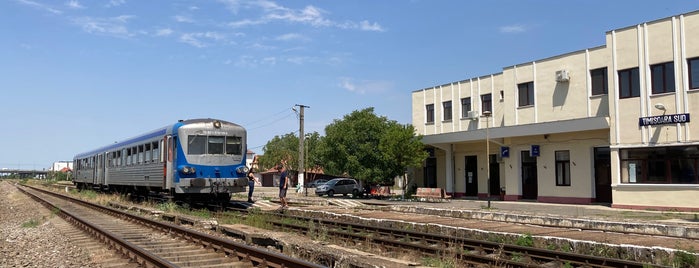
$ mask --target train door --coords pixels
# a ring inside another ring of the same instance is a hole
[[[100,185],[104,185],[104,169],[105,171],[104,165],[105,161],[104,156],[106,155],[102,154],[98,154],[96,164],[96,183],[94,184]]]
[[[172,136],[168,135],[161,140],[161,144],[160,148],[162,148],[162,154],[161,161],[164,161],[163,166],[164,170],[163,171],[164,176],[163,181],[164,189],[168,190],[173,188],[173,154],[174,150],[173,145],[174,147]]]
[[[478,175],[477,156],[465,156],[465,196],[470,197],[477,197],[478,193]]]

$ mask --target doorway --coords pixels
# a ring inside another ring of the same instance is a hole
[[[595,194],[596,192],[595,202],[602,203],[612,203],[611,171],[611,162],[610,147],[599,147],[594,149],[594,161],[595,183]]]
[[[424,179],[423,186],[421,187],[426,187],[433,188],[437,187],[437,181],[436,183],[437,173],[437,159],[434,157],[430,157],[426,159],[426,164],[424,170]]]
[[[478,193],[478,173],[477,156],[465,156],[465,168],[464,166],[465,174],[465,196],[470,197],[477,197]]]
[[[489,172],[490,170],[489,177],[489,193],[491,197],[500,195],[500,187],[501,189],[500,182],[500,165],[497,160],[497,155],[492,153],[489,157]]]
[[[531,199],[536,200],[538,197],[538,189],[537,166],[537,158],[530,155],[530,151],[521,151],[521,163],[522,195],[522,199]]]

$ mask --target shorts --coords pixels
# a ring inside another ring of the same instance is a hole
[[[285,198],[287,193],[287,189],[284,188],[280,188],[279,191],[279,198]]]

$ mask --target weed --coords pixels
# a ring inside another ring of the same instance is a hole
[[[167,213],[172,213],[178,210],[178,206],[176,203],[172,202],[166,202],[164,203],[158,203],[156,207],[157,209]]]
[[[518,237],[515,243],[516,245],[528,247],[533,247],[534,245],[534,240],[531,234],[527,233]]]
[[[30,220],[21,224],[21,227],[26,228],[33,228],[37,227],[40,223],[38,220],[34,219],[30,219]]]
[[[453,259],[449,260],[442,259],[431,257],[427,257],[423,259],[423,264],[427,266],[434,267],[447,268],[451,268],[455,267],[455,264]]]

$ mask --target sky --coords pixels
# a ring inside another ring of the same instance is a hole
[[[306,105],[303,131],[324,133],[324,127],[355,111],[373,107],[376,114],[403,124],[411,124],[412,91],[500,72],[505,67],[604,45],[606,32],[612,30],[698,10],[699,0],[588,0],[584,1],[514,0],[463,1],[459,0],[354,0],[350,1],[194,0],[5,0],[0,3],[0,168],[47,170],[55,161],[71,161],[74,155],[135,136],[176,122],[181,119],[215,118],[240,124],[248,129],[248,149],[262,155],[264,145],[275,136],[299,132],[299,118],[292,108],[296,105]]]

